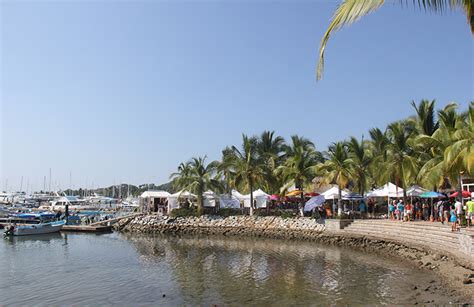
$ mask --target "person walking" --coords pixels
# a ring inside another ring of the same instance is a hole
[[[474,198],[472,194],[470,200],[466,202],[467,212],[467,217],[466,215],[468,226],[468,227],[472,226],[472,225],[474,222]]]
[[[454,204],[454,209],[455,209],[458,221],[458,224],[461,225],[461,218],[463,214],[463,212],[462,203],[458,200],[456,200]]]
[[[453,206],[450,210],[450,219],[449,217],[451,224],[451,231],[454,232],[459,230],[457,226],[458,222],[458,219],[455,208]]]
[[[396,204],[396,200],[392,200],[394,201],[391,203],[389,203],[389,218],[392,220],[396,219],[395,218],[394,216]]]
[[[366,217],[367,207],[364,201],[365,200],[361,200],[359,206],[359,212],[362,219],[365,219]]]
[[[411,221],[412,217],[413,209],[413,205],[410,203],[408,203],[405,207],[405,220],[407,221]]]
[[[428,221],[430,216],[430,212],[429,209],[430,207],[425,201],[422,205],[422,216],[424,221]]]
[[[402,199],[398,202],[397,208],[399,212],[399,214],[398,218],[401,222],[402,221],[404,220],[404,216],[405,206]]]

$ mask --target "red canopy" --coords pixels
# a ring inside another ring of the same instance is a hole
[[[321,194],[313,192],[308,192],[310,193],[305,193],[306,198],[307,197],[311,197],[318,196]]]
[[[471,196],[471,192],[464,190],[462,192],[462,196],[463,198],[467,198]],[[458,191],[457,191],[453,193],[449,196],[452,197],[453,197],[453,198],[458,196]]]
[[[270,196],[270,200],[279,200],[280,196],[278,194],[274,194]]]

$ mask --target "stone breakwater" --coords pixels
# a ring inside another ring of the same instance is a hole
[[[192,234],[211,234],[232,235],[274,237],[275,238],[310,238],[323,232],[325,228],[324,224],[318,223],[315,219],[311,218],[286,219],[279,217],[261,217],[239,216],[224,217],[214,216],[189,217],[185,218],[172,218],[167,216],[147,215],[121,221],[115,225],[115,229],[123,232],[144,233],[169,233]]]

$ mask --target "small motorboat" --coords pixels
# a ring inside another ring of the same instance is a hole
[[[65,221],[53,221],[55,222],[50,222],[28,225],[17,225],[13,224],[4,228],[8,229],[4,233],[5,236],[20,236],[31,235],[46,234],[59,232],[65,224]]]

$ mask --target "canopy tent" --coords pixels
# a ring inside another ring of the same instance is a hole
[[[276,194],[272,194],[270,197],[270,200],[279,200],[280,198],[280,196]]]
[[[388,197],[390,198],[403,197],[403,192],[405,191],[401,188],[389,182],[382,187],[369,192],[365,195],[368,197]]]
[[[220,207],[222,208],[226,208],[239,209],[240,207],[240,200],[236,197],[231,194],[232,195],[222,194],[224,195],[220,195],[219,202],[220,200]]]
[[[349,200],[354,201],[361,200],[365,199],[365,197],[355,192],[351,192],[342,197],[343,200]]]
[[[325,201],[325,199],[323,195],[319,195],[311,198],[306,202],[304,207],[304,211],[311,211],[314,209],[323,205]]]
[[[236,190],[232,190],[231,192],[232,196],[240,200],[244,200],[245,199],[245,195],[242,194]]]
[[[254,207],[259,208],[265,208],[270,195],[266,193],[260,189],[257,190],[253,192],[253,196],[256,206]],[[244,207],[250,207],[250,194],[248,194],[244,196]]]
[[[301,195],[302,191],[300,190],[294,190],[289,192],[285,195],[288,197],[299,197]]]
[[[191,193],[188,191],[180,191],[176,193],[170,195],[170,197],[177,198],[196,198],[196,195]]]
[[[419,196],[419,197],[424,198],[445,198],[447,197],[443,194],[433,191],[427,191]]]
[[[336,211],[336,207],[335,200],[338,199],[339,199],[339,188],[336,186],[335,186],[320,194],[326,199],[324,200],[332,200],[332,209],[334,213]],[[341,190],[341,194],[342,198],[348,194],[348,192],[343,190]]]
[[[216,201],[217,195],[212,191],[209,190],[203,193],[203,206],[206,207],[215,207],[216,205]]]
[[[333,187],[328,190],[320,194],[327,200],[330,199],[334,200],[339,198],[339,192],[338,187]],[[347,195],[348,193],[349,192],[343,190],[341,191],[342,197],[343,197]]]
[[[182,199],[195,199],[196,197],[197,196],[193,194],[188,191],[185,191],[183,190],[176,193],[172,194],[168,197],[168,201],[169,209],[171,210],[179,208],[179,200]]]
[[[165,191],[145,191],[139,196],[142,198],[167,198],[172,195],[171,194]]]
[[[470,198],[471,196],[471,192],[466,190],[463,190],[462,193],[462,197],[465,198]],[[458,197],[459,193],[458,191],[455,192],[449,195],[449,197],[453,198]]]
[[[433,220],[434,216],[433,201],[433,199],[438,198],[443,198],[447,197],[443,194],[433,191],[429,191],[420,195],[419,197],[424,198],[429,198],[431,201],[431,217]]]
[[[152,191],[146,191],[142,193],[139,197],[139,201],[140,205],[144,210],[149,211],[169,213],[173,208],[169,202],[171,194],[165,191],[156,191],[150,190]]]
[[[253,192],[253,194],[254,197],[267,197],[267,199],[270,195],[264,192],[263,190],[259,189]],[[247,196],[250,197],[250,194]]]
[[[427,190],[417,185],[413,185],[407,189],[407,196],[412,197],[417,197],[426,192],[427,192]]]

